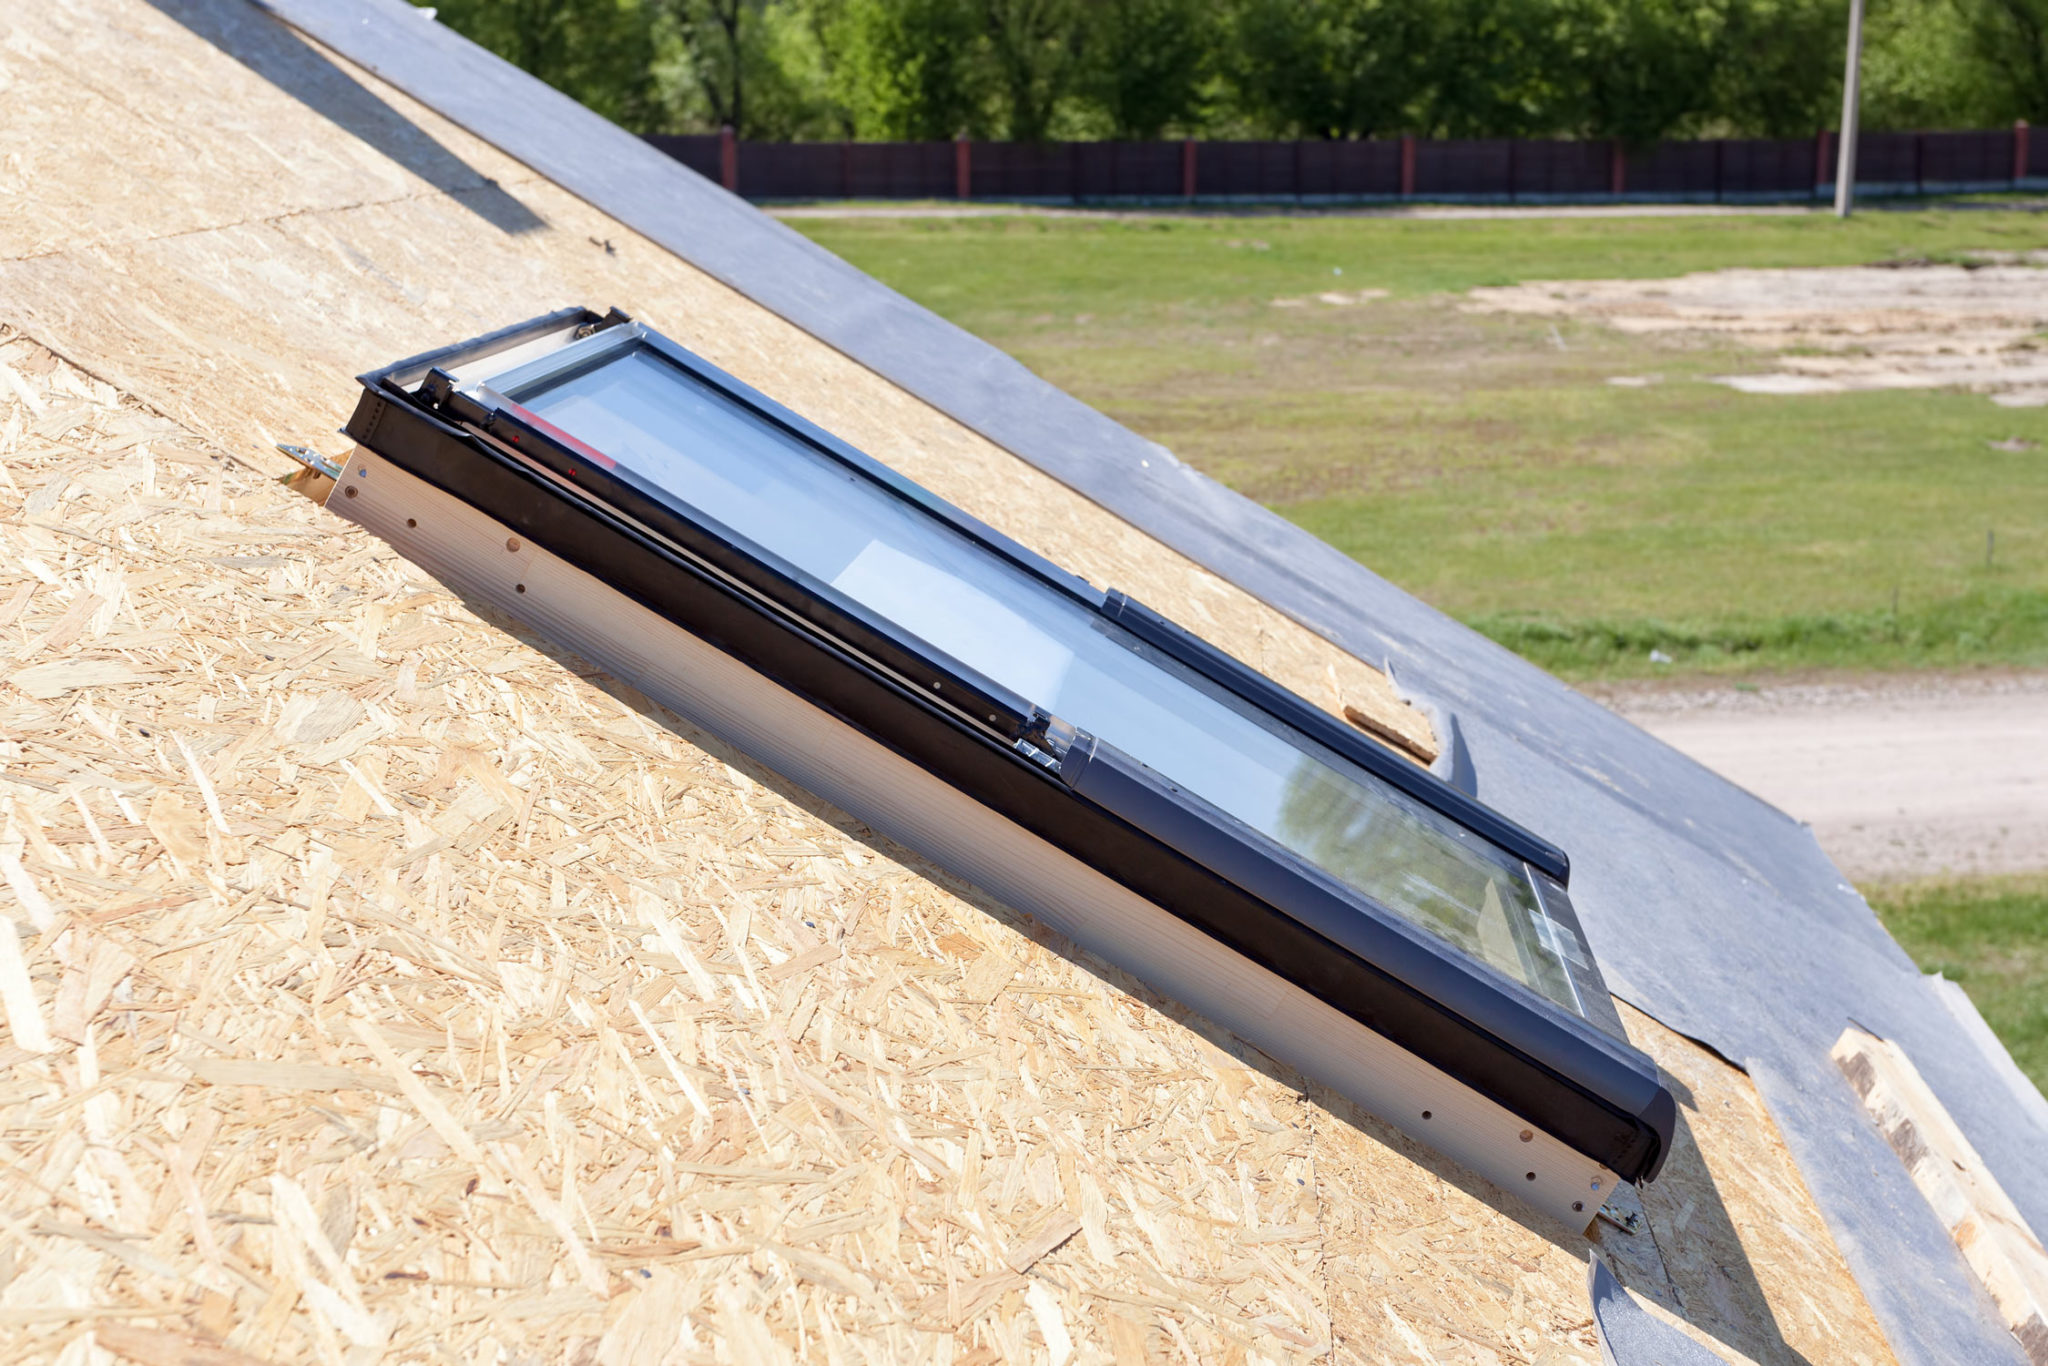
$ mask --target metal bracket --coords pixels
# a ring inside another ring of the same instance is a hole
[[[1596,1214],[1596,1219],[1603,1221],[1628,1234],[1635,1235],[1642,1231],[1643,1223],[1641,1215],[1635,1210],[1612,1210],[1604,1205]]]
[[[292,443],[280,442],[274,446],[277,450],[296,461],[308,469],[331,480],[338,480],[341,473],[340,463],[308,447]]]

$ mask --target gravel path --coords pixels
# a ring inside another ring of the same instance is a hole
[[[1821,846],[1853,879],[1870,880],[2048,870],[2048,674],[1874,677],[1845,682],[1772,684],[1759,688],[1650,686],[1593,690],[1601,701],[1659,738],[1812,826]]]

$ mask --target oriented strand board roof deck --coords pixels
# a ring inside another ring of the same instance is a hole
[[[509,624],[482,618],[394,554],[275,482],[274,439],[335,449],[358,369],[566,302],[617,303],[1094,581],[1127,588],[1314,698],[1418,726],[1372,670],[400,97],[231,1],[30,0],[0,20],[0,576],[0,853],[17,940],[0,931],[0,1330],[9,1360],[83,1352],[82,1335],[148,1362],[187,1332],[264,1360],[1039,1360],[1593,1362],[1580,1239],[1267,1063]],[[1746,1077],[1634,1013],[1629,1027],[1680,1084],[1685,1138],[1646,1200],[1647,1232],[1599,1236],[1631,1287],[1725,1348],[1761,1360],[1889,1361],[1883,1341]]]

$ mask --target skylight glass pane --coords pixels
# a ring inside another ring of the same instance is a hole
[[[1142,643],[1079,602],[692,376],[649,347],[634,344],[595,364],[524,367],[491,389],[618,463],[616,473],[687,515],[710,519],[974,670],[1137,759],[1171,782],[1262,832],[1328,874],[1576,1014],[1582,1011],[1564,955],[1584,960],[1573,929],[1546,916],[1524,865],[1508,853]]]

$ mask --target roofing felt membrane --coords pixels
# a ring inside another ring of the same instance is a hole
[[[2013,1352],[1890,1152],[1861,1130],[1812,1035],[1849,1012],[1904,1042],[2037,1228],[2041,1198],[2000,1080],[1793,825],[1185,472],[1148,505],[1114,449],[1079,447],[1063,484],[653,242],[239,1],[40,0],[0,17],[8,162],[0,170],[1,616],[9,636],[3,842],[23,870],[7,914],[30,925],[9,1001],[26,982],[53,1051],[1,1051],[12,1275],[0,1293],[12,1355],[55,1354],[90,1321],[210,1333],[260,1357],[297,1360],[378,1333],[404,1358],[433,1343],[629,1361],[684,1320],[734,1358],[1031,1356],[1067,1336],[1081,1356],[1591,1360],[1581,1239],[1267,1065],[1112,971],[1093,969],[994,903],[443,591],[384,548],[272,483],[271,441],[335,442],[361,369],[579,297],[616,302],[1043,553],[1151,602],[1315,700],[1369,706],[1423,729],[1366,659],[1384,654],[1461,717],[1486,798],[1571,848],[1588,930],[1621,995],[1750,1066],[1751,1078],[1632,1009],[1628,1029],[1684,1088],[1679,1147],[1645,1200],[1648,1235],[1598,1234],[1632,1289],[1754,1359],[1866,1360],[1923,1359]],[[774,268],[770,231],[737,205],[693,241]],[[405,40],[461,75],[431,25]]]

